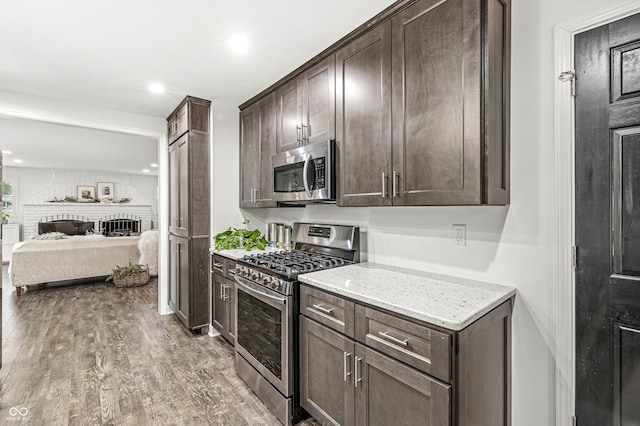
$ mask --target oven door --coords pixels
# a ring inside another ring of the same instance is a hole
[[[286,397],[290,396],[293,392],[293,344],[292,297],[287,297],[255,284],[243,277],[235,276],[237,296],[236,301],[236,351],[241,355],[265,378]]]
[[[273,175],[273,200],[281,202],[305,203],[320,202],[335,202],[335,140],[305,146],[278,154],[272,157]]]

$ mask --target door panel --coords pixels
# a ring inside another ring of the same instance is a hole
[[[391,22],[386,22],[373,29],[336,53],[336,133],[340,175],[338,181],[338,204],[342,206],[374,206],[391,205],[390,189],[391,157],[391,43],[390,35]]]
[[[387,425],[405,425],[446,426],[450,425],[450,386],[435,380],[428,376],[361,345],[356,344],[355,375],[355,381],[362,379],[355,390],[356,406],[356,425],[380,426]]]
[[[354,352],[354,343],[350,340],[324,326],[317,323],[301,315],[300,320],[300,395],[301,406],[307,410],[314,418],[324,424],[334,424],[346,426],[354,424],[353,362]]]
[[[480,55],[480,2],[473,0],[448,0],[440,3],[434,0],[420,0],[393,18],[393,76],[394,170],[400,173],[399,189],[400,193],[394,204],[414,205],[447,204],[477,204],[481,203],[480,148]]]
[[[212,274],[212,286],[213,324],[214,328],[219,331],[224,335],[226,330],[226,324],[227,312],[226,305],[224,302],[225,278],[217,274]]]
[[[578,259],[576,274],[576,414],[580,426],[640,425],[640,411],[637,407],[639,389],[637,384],[640,367],[638,328],[640,324],[640,238],[640,208],[636,207],[640,194],[640,117],[640,73],[636,62],[640,36],[640,14],[579,34],[575,38],[576,90],[576,240]]]
[[[176,241],[178,237],[170,236],[169,271],[170,269],[169,290],[169,296],[168,303],[170,308],[177,314],[178,308],[177,302],[178,300],[178,296],[177,292],[179,276],[178,277],[179,269],[179,261],[177,252],[179,248]]]
[[[275,207],[276,203],[273,199],[273,172],[271,158],[275,153],[276,141],[276,110],[275,93],[273,93],[258,101],[259,127],[259,168],[255,172],[258,176],[256,186],[258,190],[256,198],[256,203],[258,207]]]
[[[189,250],[189,239],[179,238],[177,240],[177,247],[178,265],[179,265],[177,286],[178,298],[177,304],[178,310],[177,314],[186,326],[190,328],[190,309],[191,297],[190,292],[191,286],[189,281],[190,277]]]
[[[304,75],[305,83],[303,113],[304,136],[308,139],[307,143],[311,144],[326,141],[330,139],[335,139],[335,63],[334,56],[332,55],[319,64],[306,71]]]
[[[169,232],[174,234],[179,224],[178,222],[179,214],[179,178],[178,180],[179,172],[179,151],[177,145],[176,144],[169,146],[169,154],[168,158],[169,166]]]
[[[179,152],[178,156],[179,162],[178,170],[179,176],[178,215],[178,226],[175,232],[178,235],[186,237],[189,233],[190,222],[189,207],[190,175],[189,148],[189,138],[186,134],[183,141],[177,141]]]
[[[301,136],[302,98],[302,94],[299,88],[297,79],[294,79],[277,89],[276,94],[277,116],[277,133],[276,152],[278,153],[299,147],[299,140]]]
[[[240,145],[241,171],[240,176],[241,180],[240,185],[240,208],[253,207],[252,198],[252,192],[256,185],[257,178],[256,171],[259,170],[259,133],[257,105],[253,105],[240,112]]]
[[[614,402],[614,426],[638,425],[640,417],[640,405],[638,401],[640,394],[640,352],[640,328],[615,322],[613,326],[613,370],[614,380],[613,384]]]

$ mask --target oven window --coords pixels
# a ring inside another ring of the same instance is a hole
[[[278,309],[271,306],[242,291],[238,291],[237,334],[238,343],[280,380],[282,379],[281,351],[282,347],[282,312]]]
[[[281,192],[285,193],[290,192],[301,192],[305,190],[304,188],[303,175],[304,162],[301,162],[275,168],[274,171],[274,192]]]

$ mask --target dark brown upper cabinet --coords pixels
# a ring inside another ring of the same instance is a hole
[[[395,3],[267,90],[241,106],[246,108],[269,91],[276,90],[276,153],[311,143],[336,137],[338,165],[337,176],[337,205],[342,206],[439,205],[504,205],[510,202],[509,162],[510,54],[510,0],[408,0]]]
[[[330,55],[321,62],[303,72],[299,75],[276,89],[277,117],[277,132],[276,153],[282,152],[312,143],[335,139],[335,67],[334,56]]]
[[[383,206],[392,204],[389,186],[392,160],[391,132],[391,21],[386,21],[347,45],[336,53],[336,89],[337,99],[336,140],[339,162],[338,182],[337,189],[339,206]]]
[[[275,207],[276,203],[272,198],[273,191],[272,184],[273,176],[271,162],[271,158],[275,153],[276,117],[276,94],[272,92],[241,111],[240,116],[240,208],[263,207]]]
[[[508,54],[509,39],[508,4],[499,0],[448,0],[443,2],[434,0],[419,0],[392,18],[392,56],[393,168],[391,172],[391,197],[394,205],[436,205],[509,204],[508,119]]]

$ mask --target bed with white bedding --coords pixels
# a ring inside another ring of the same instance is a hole
[[[11,284],[16,287],[17,297],[21,294],[22,287],[32,285],[87,278],[108,276],[117,265],[124,266],[130,262],[137,263],[139,258],[138,245],[139,236],[107,237],[100,235],[88,235],[86,236],[76,236],[53,240],[29,240],[15,244],[8,271]]]

